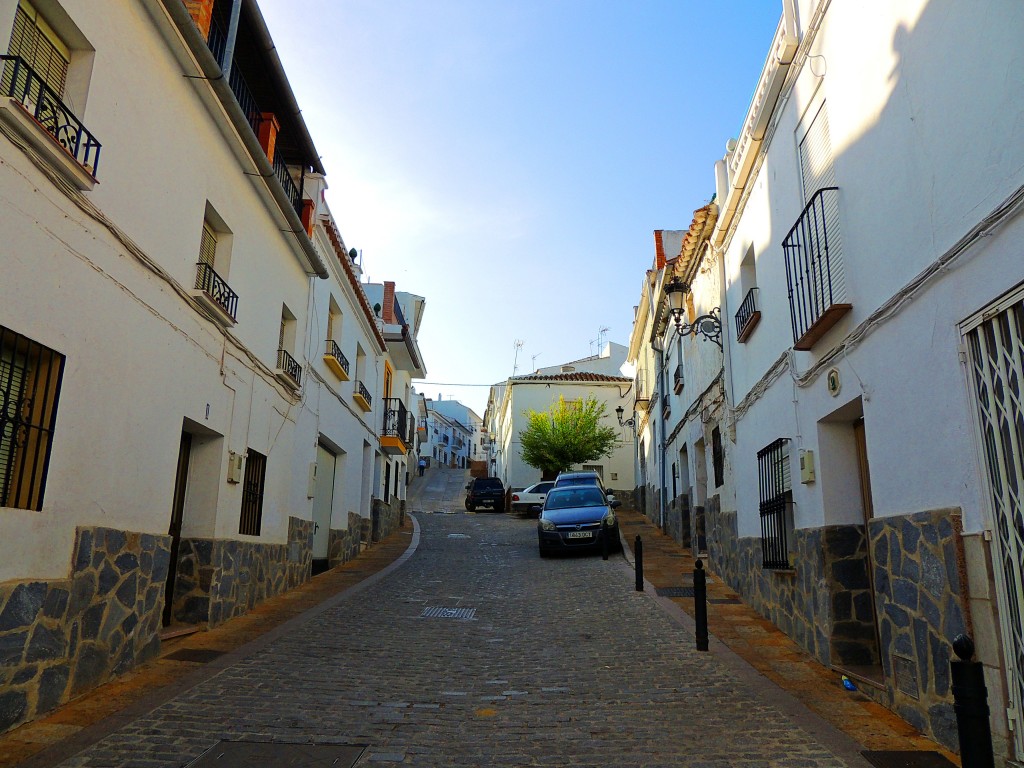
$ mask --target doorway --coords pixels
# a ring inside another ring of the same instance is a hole
[[[182,533],[182,527],[192,447],[192,434],[182,431],[180,440],[169,530],[171,540],[162,623],[165,627],[171,625],[175,580]]]
[[[329,568],[330,535],[337,464],[337,455],[320,443],[318,443],[314,489],[313,512],[314,529],[313,533],[312,576],[321,573]]]

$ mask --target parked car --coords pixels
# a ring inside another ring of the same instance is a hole
[[[497,511],[503,510],[505,490],[500,479],[496,477],[486,477],[482,478],[475,478],[466,486],[467,494],[465,501],[466,510],[473,511],[478,507],[488,506]]]
[[[538,520],[538,547],[541,558],[556,553],[601,548],[603,537],[607,537],[608,551],[618,551],[621,547],[618,522],[613,510],[622,504],[615,500],[609,501],[602,490],[594,485],[577,485],[553,489],[548,493]]]
[[[533,484],[521,491],[513,492],[511,499],[512,510],[516,512],[530,512],[534,507],[543,506],[548,492],[554,485],[554,481],[544,481]]]
[[[566,486],[587,485],[597,485],[610,500],[614,498],[614,491],[605,487],[601,478],[600,474],[594,471],[580,471],[578,472],[561,472],[556,478],[554,487],[557,488]]]

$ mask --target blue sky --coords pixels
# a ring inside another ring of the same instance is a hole
[[[483,415],[488,386],[512,375],[519,339],[518,374],[584,357],[597,350],[597,338],[627,344],[643,275],[654,259],[653,230],[687,228],[693,212],[714,194],[713,162],[724,154],[725,141],[738,133],[782,11],[776,0],[599,2],[584,0],[261,0],[260,5],[328,175],[328,200],[348,246],[362,250],[365,278],[396,281],[398,289],[425,296],[427,306],[419,339],[429,375],[417,388],[429,397],[457,398]]]

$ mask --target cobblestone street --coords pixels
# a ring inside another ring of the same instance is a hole
[[[865,765],[847,739],[811,716],[776,706],[782,691],[722,654],[694,651],[692,629],[647,594],[633,590],[633,572],[620,556],[603,561],[599,555],[541,560],[536,553],[535,522],[504,514],[467,514],[461,509],[463,472],[432,470],[410,505],[418,525],[415,554],[387,577],[313,615],[212,677],[126,725],[61,765],[111,768],[189,765],[221,739],[366,746],[356,765],[399,764],[429,766],[816,766]]]

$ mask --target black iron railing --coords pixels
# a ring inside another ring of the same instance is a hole
[[[679,363],[675,369],[673,375],[673,385],[674,391],[677,395],[681,391],[684,385],[684,379],[683,366]]]
[[[405,404],[399,398],[387,398],[383,401],[385,405],[382,432],[382,436],[399,437],[404,443],[409,444],[409,426],[410,422]]]
[[[302,369],[298,362],[284,349],[278,349],[277,365],[278,369],[284,371],[289,377],[295,381],[296,385],[301,385],[301,381]]]
[[[366,403],[368,407],[372,407],[372,397],[364,384],[360,381],[355,381],[355,393],[361,396]]]
[[[281,158],[280,154],[276,152],[273,162],[273,167],[275,175],[281,184],[292,207],[297,213],[301,214],[302,200],[301,194],[295,182],[287,165]]]
[[[0,59],[4,62],[2,80],[3,94],[19,101],[38,123],[94,178],[97,174],[101,145],[83,124],[36,72],[21,57],[4,55]]]
[[[204,262],[198,262],[197,269],[196,289],[204,291],[234,322],[236,318],[238,296],[214,270],[210,265]]]
[[[335,358],[347,375],[350,370],[350,366],[349,362],[340,349],[334,339],[326,339],[326,345],[325,354]]]
[[[834,230],[837,224],[834,213],[838,187],[825,187],[817,191],[812,197],[782,243],[785,258],[794,342],[798,342],[835,302],[833,279],[833,265],[829,251],[834,245],[839,233],[828,231],[831,225]],[[832,222],[827,221],[832,212]]]
[[[757,455],[759,475],[759,509],[761,522],[763,563],[763,568],[786,569],[790,567],[787,540],[787,530],[786,511],[791,499],[791,495],[788,447],[789,439],[780,438],[759,451]]]
[[[759,318],[758,294],[758,290],[755,286],[748,291],[735,316],[736,326],[736,334],[738,339],[744,340],[750,332],[753,326]]]

